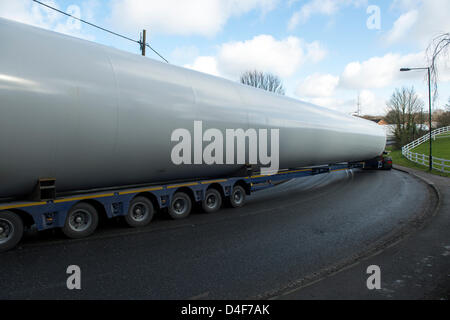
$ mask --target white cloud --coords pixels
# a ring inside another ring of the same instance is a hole
[[[289,21],[289,25],[288,26],[291,31],[293,29],[299,24],[305,23],[309,18],[313,14],[333,15],[337,11],[338,7],[338,2],[331,0],[313,0],[302,6],[300,10],[295,12],[292,16]]]
[[[195,70],[201,72],[206,73],[217,76],[221,76],[220,75],[217,68],[217,61],[215,57],[211,56],[200,56],[195,59],[195,60],[193,64],[189,64],[184,66],[184,67]]]
[[[437,65],[439,81],[442,82],[450,82],[450,59],[447,58],[449,57],[441,57],[441,60],[440,58]]]
[[[314,41],[314,42],[306,44],[307,59],[315,63],[319,62],[324,59],[327,53],[326,51],[322,46],[319,41]]]
[[[240,75],[244,71],[255,69],[276,74],[282,77],[290,77],[304,62],[309,61],[316,62],[324,58],[326,53],[318,42],[308,43],[299,38],[291,36],[281,40],[278,40],[269,35],[259,35],[250,40],[226,43],[220,46],[217,58],[218,62],[219,71],[225,75],[236,76]]]
[[[360,110],[361,114],[381,115],[385,113],[385,99],[378,96],[370,90],[342,90],[338,88],[339,78],[340,77],[329,74],[320,74],[316,73],[309,76],[302,81],[297,88],[294,94],[301,99],[312,103],[318,105],[350,114],[357,112],[357,98],[359,95]]]
[[[59,13],[45,8],[44,7],[32,2],[31,0],[17,0],[13,1],[5,0],[0,0],[0,15],[1,17],[36,26],[47,28],[50,28],[50,26],[59,20]],[[51,6],[58,7],[54,1],[43,1]]]
[[[360,110],[361,114],[370,115],[380,115],[385,114],[386,108],[386,102],[384,98],[378,96],[371,91],[367,90],[362,90],[359,94]]]
[[[391,9],[410,10],[419,6],[420,5],[422,0],[395,0],[393,1],[392,2],[390,10]]]
[[[402,39],[405,35],[412,27],[416,22],[418,18],[419,12],[416,10],[411,10],[406,13],[401,15],[395,22],[393,27],[388,33],[386,39],[387,43],[393,43]]]
[[[398,71],[402,67],[426,67],[426,61],[424,51],[405,55],[389,53],[380,57],[373,57],[362,62],[356,61],[348,63],[339,77],[328,74],[312,74],[299,84],[295,93],[298,97],[309,102],[345,112],[351,113],[356,111],[357,97],[359,95],[362,114],[381,115],[386,113],[386,103],[395,87],[418,85],[419,89],[427,90],[424,82],[427,74],[425,70],[405,72]],[[450,82],[450,60],[442,58],[438,61],[439,83],[442,87],[446,82]],[[425,101],[428,96],[428,92],[418,93]]]
[[[338,12],[341,7],[345,6],[352,5],[357,7],[367,3],[367,0],[311,0],[305,4],[297,11],[292,15],[289,21],[288,26],[289,30],[296,28],[299,24],[303,24],[307,22],[311,16],[317,14],[329,16],[333,15]],[[292,4],[292,1],[289,3]]]
[[[311,98],[299,97],[304,101],[320,106],[325,107],[329,109],[335,110],[349,114],[355,113],[356,109],[356,96],[354,99],[350,99],[343,97],[332,96],[334,97],[321,97]]]
[[[112,11],[111,16],[113,23],[131,31],[146,28],[150,30],[163,33],[185,35],[196,34],[210,36],[214,35],[220,31],[230,17],[237,16],[247,13],[253,10],[259,10],[263,15],[268,12],[274,9],[277,4],[278,0],[192,0],[188,1],[172,0],[115,0],[112,4]]]
[[[405,12],[395,21],[393,26],[386,36],[387,43],[393,43],[399,41],[412,42],[416,42],[422,47],[426,46],[433,37],[442,32],[448,32],[450,29],[450,21],[448,14],[450,11],[450,1],[446,0],[424,0],[420,1],[416,0],[399,0],[393,3],[393,9],[399,9]]]
[[[386,113],[386,103],[395,87],[418,85],[418,88],[426,88],[423,83],[426,78],[426,71],[399,72],[400,67],[422,67],[427,65],[424,52],[403,55],[390,53],[380,57],[373,57],[362,62],[356,61],[347,64],[339,77],[329,74],[313,74],[305,78],[297,87],[294,94],[303,100],[329,108],[351,113],[356,111],[357,97],[359,95],[362,114],[381,115]],[[440,85],[450,81],[450,60],[441,58],[438,63]],[[427,91],[423,96],[427,99]]]
[[[16,0],[12,1],[8,0],[0,0],[0,16],[12,20],[51,30],[62,33],[78,37],[92,40],[94,37],[83,32],[81,22],[75,20],[67,17],[57,12],[29,0]],[[80,16],[87,19],[93,17],[93,8],[97,5],[97,1],[93,0],[85,1],[79,5],[70,5],[66,8],[59,7],[58,3],[52,0],[44,0],[43,2],[62,11],[67,11],[75,16]]]
[[[296,95],[300,97],[329,97],[333,95],[337,86],[339,82],[339,77],[328,74],[321,74],[315,73],[315,74],[308,76],[305,80],[301,82],[296,91]]]
[[[197,56],[192,63],[184,64],[184,66],[198,71],[235,80],[244,72],[250,70],[256,70],[273,73],[283,78],[292,76],[298,69],[302,65],[306,62],[310,62],[315,63],[323,59],[326,55],[326,51],[318,41],[308,43],[301,39],[293,36],[278,40],[269,35],[259,35],[249,40],[243,41],[225,43],[217,47],[217,55]]]
[[[199,54],[199,50],[196,46],[190,45],[192,46],[188,46],[176,47],[173,51],[172,50],[170,62],[176,64],[185,64],[195,59]]]
[[[354,97],[349,98],[346,94],[335,95],[331,97],[316,97],[312,98],[304,97],[300,97],[302,100],[321,106],[334,110],[340,111],[349,114],[355,114],[358,108],[357,104],[358,96],[359,94],[360,111],[359,109],[361,115],[382,115],[386,113],[386,102],[384,97],[380,96],[369,90],[363,90],[359,92],[354,92]]]
[[[389,53],[381,57],[374,57],[362,62],[352,62],[347,64],[340,78],[340,86],[344,88],[360,90],[360,89],[381,88],[391,85],[397,80],[407,78],[417,77],[415,78],[423,77],[423,73],[408,72],[404,73],[399,72],[400,67],[420,67],[426,64],[425,54],[421,52],[419,53],[404,55]]]

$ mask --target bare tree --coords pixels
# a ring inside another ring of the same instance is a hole
[[[387,103],[387,108],[388,112],[385,119],[390,123],[395,125],[395,129],[394,133],[397,147],[400,147],[416,139],[421,133],[420,121],[423,120],[423,109],[424,103],[417,95],[413,87],[409,88],[396,89]]]
[[[247,71],[242,74],[239,81],[243,84],[249,85],[254,87],[259,88],[272,92],[282,95],[284,95],[285,91],[281,81],[276,75],[270,73],[266,73],[255,70],[253,71]]]
[[[438,69],[438,60],[440,56],[444,57],[449,55],[450,49],[450,33],[442,33],[432,39],[427,49],[427,55],[431,73],[431,81],[433,89],[433,96],[435,101],[438,94],[438,78],[439,74]]]

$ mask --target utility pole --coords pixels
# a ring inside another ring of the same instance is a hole
[[[357,102],[357,115],[360,116],[361,110],[360,94],[358,91]]]
[[[359,117],[361,112],[361,111],[360,94],[358,90],[358,92],[356,102],[356,111],[352,113],[352,115],[356,116],[355,115]]]
[[[143,31],[141,35],[141,39],[140,43],[142,56],[145,56],[146,42],[146,31],[144,28]]]
[[[433,167],[432,146],[432,117],[431,86],[431,72],[430,67],[424,67],[420,68],[401,68],[400,70],[401,72],[405,72],[413,70],[427,70],[428,72],[428,89],[429,97],[428,95],[429,101],[429,171],[431,172]]]
[[[432,117],[431,98],[431,72],[430,67],[427,68],[428,72],[428,79],[429,99],[429,127],[430,125],[429,132],[429,171],[431,172],[433,168],[432,151]]]

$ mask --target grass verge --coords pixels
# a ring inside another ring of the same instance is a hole
[[[436,157],[450,160],[450,136],[449,136],[445,134],[441,134],[441,135],[436,136],[436,139],[432,141],[432,154],[435,158]],[[415,153],[425,154],[428,155],[429,153],[429,141],[428,141],[411,150],[411,151]]]
[[[389,156],[391,156],[393,161],[394,166],[396,164],[406,167],[417,169],[425,172],[429,172],[428,167],[417,164],[409,160],[402,155],[401,150],[395,150],[390,146],[388,146],[385,150],[390,151]],[[450,173],[444,173],[433,169],[431,173],[437,175],[446,177],[450,177]],[[427,152],[424,153],[427,154]]]

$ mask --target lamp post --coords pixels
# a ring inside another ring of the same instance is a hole
[[[432,171],[432,121],[431,100],[431,76],[430,67],[426,67],[422,68],[401,68],[400,70],[401,72],[405,72],[413,70],[427,70],[428,72],[428,81],[429,101],[429,171]]]

